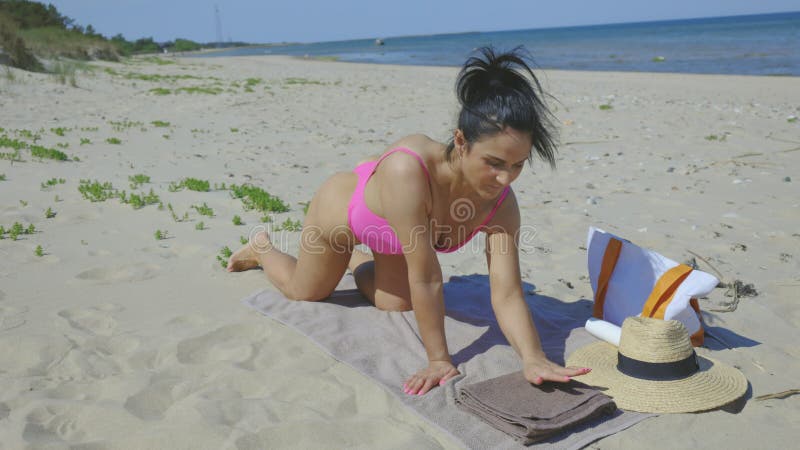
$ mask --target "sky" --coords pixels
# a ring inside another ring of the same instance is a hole
[[[121,33],[128,41],[148,36],[159,42],[182,38],[200,42],[217,41],[217,24],[214,8],[218,8],[223,40],[255,43],[310,42],[478,31],[492,31],[707,17],[800,11],[800,0],[673,0],[656,2],[648,0],[416,0],[282,0],[45,0],[82,27],[91,24],[96,31],[108,37]]]

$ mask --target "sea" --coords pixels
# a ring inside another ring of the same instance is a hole
[[[364,63],[411,65],[460,66],[476,48],[489,45],[502,50],[523,46],[529,52],[536,67],[544,69],[611,71],[661,72],[787,76],[800,76],[800,12],[782,13],[554,28],[395,37],[378,36],[368,39],[297,44],[253,46],[206,53],[204,57],[276,54]]]

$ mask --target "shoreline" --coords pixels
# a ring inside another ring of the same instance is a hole
[[[749,74],[727,73],[685,72],[636,71],[588,69],[585,70],[537,67],[533,67],[534,73],[545,71],[550,72],[570,72],[608,74],[619,74],[626,73],[646,75],[685,75],[692,76],[696,75],[705,76],[738,77],[736,76],[747,77],[790,78],[800,78],[800,75],[786,74]],[[337,55],[323,56],[276,54],[265,54],[263,55],[236,55],[214,56],[212,58],[246,58],[269,57],[287,58],[302,61],[333,62],[337,63],[370,65],[396,67],[413,67],[417,68],[426,67],[437,67],[447,69],[460,69],[460,66],[439,65],[425,64],[408,64],[386,63],[362,61],[348,61],[340,59]],[[176,56],[180,57],[203,58],[204,56],[199,54],[195,56],[188,53]]]

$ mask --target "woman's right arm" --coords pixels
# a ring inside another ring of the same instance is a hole
[[[381,165],[380,198],[385,217],[394,230],[403,246],[407,268],[411,301],[428,360],[428,366],[406,379],[404,386],[407,393],[422,395],[435,386],[458,374],[450,359],[444,329],[443,277],[433,245],[432,232],[429,218],[430,190],[427,177],[421,166],[413,157],[400,153],[386,159]]]

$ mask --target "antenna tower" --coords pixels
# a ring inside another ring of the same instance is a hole
[[[221,19],[219,10],[218,5],[214,5],[215,14],[216,36],[216,45],[218,48],[221,47],[223,41],[223,37]]]

